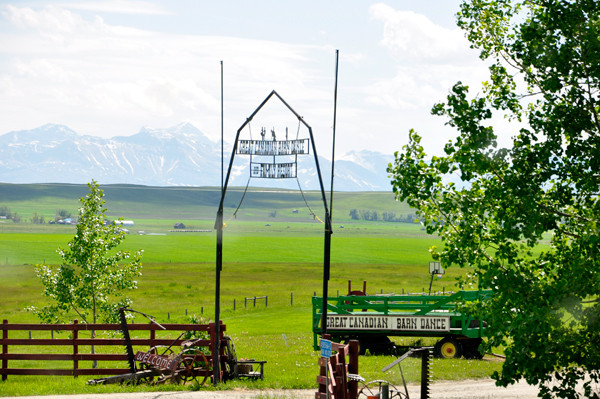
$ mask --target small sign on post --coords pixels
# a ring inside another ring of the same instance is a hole
[[[445,274],[445,270],[443,268],[441,264],[441,262],[433,262],[433,261],[429,263],[429,273],[432,274]]]
[[[330,340],[321,339],[320,343],[321,351],[321,357],[330,358],[332,355],[332,344]]]
[[[321,351],[321,357],[326,360],[326,397],[328,399],[330,398],[329,375],[329,360],[332,355],[332,345],[331,340],[321,339],[320,343]]]
[[[431,291],[433,279],[433,277],[436,273],[440,278],[442,274],[445,274],[445,271],[442,266],[441,262],[435,262],[433,261],[429,263],[429,273],[431,274],[431,278],[429,290],[429,295],[431,295]]]

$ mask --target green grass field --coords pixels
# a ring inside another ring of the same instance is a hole
[[[317,354],[312,347],[310,300],[314,293],[321,296],[323,259],[323,225],[308,215],[303,200],[290,200],[295,193],[277,193],[265,191],[249,193],[236,219],[229,221],[224,233],[224,263],[221,286],[222,319],[237,348],[238,357],[267,360],[265,381],[233,381],[219,388],[245,387],[252,388],[316,388]],[[185,313],[214,318],[215,263],[216,237],[214,232],[190,233],[169,232],[174,222],[183,221],[189,229],[210,229],[214,226],[215,189],[173,189],[105,187],[107,206],[112,215],[136,221],[121,249],[144,250],[144,265],[138,289],[129,293],[134,302],[133,308],[155,315],[159,321],[189,323]],[[336,193],[331,258],[330,295],[346,294],[349,279],[357,289],[366,280],[368,293],[396,293],[427,290],[429,283],[428,265],[430,256],[427,250],[431,245],[440,246],[440,239],[426,235],[418,224],[352,221],[347,216],[351,208],[411,213],[406,205],[395,202],[391,193]],[[37,322],[36,317],[23,309],[29,305],[42,306],[47,303],[34,270],[35,263],[59,264],[60,260],[56,252],[59,246],[65,247],[76,231],[74,226],[20,224],[0,223],[0,318],[15,322]],[[26,215],[32,211],[53,213],[58,208],[75,212],[78,196],[85,195],[87,188],[78,186],[33,185],[0,185],[0,203]],[[191,387],[148,387],[86,386],[87,378],[9,376],[8,381],[0,383],[0,396],[186,389]],[[434,379],[484,378],[500,368],[500,363],[487,358],[482,361],[462,360],[434,360]],[[380,369],[395,359],[388,356],[362,356],[358,372],[368,380],[384,379],[401,384],[397,369],[384,374]],[[433,290],[455,290],[455,279],[466,271],[458,268],[449,268],[443,279],[434,279]],[[408,381],[418,382],[420,366],[417,359],[407,359],[402,365]],[[268,308],[262,299],[244,309],[244,297],[268,296]],[[278,217],[270,218],[267,211],[278,208]],[[409,344],[414,338],[397,338],[398,343]],[[26,366],[24,362],[10,361],[11,367]],[[138,235],[139,230],[166,235]],[[150,190],[153,195],[136,195]],[[14,191],[11,195],[3,196],[10,188]],[[38,364],[27,363],[31,367],[42,367]],[[293,209],[301,209],[297,215]]]

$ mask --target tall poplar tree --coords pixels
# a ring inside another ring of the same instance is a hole
[[[36,265],[36,271],[44,287],[43,295],[51,299],[53,303],[40,309],[29,308],[45,322],[54,323],[69,321],[76,318],[85,323],[95,323],[100,322],[115,323],[119,321],[117,311],[119,307],[128,306],[131,302],[130,298],[121,296],[123,291],[137,288],[136,277],[141,275],[141,266],[142,250],[132,254],[128,251],[113,251],[125,238],[125,233],[115,224],[104,225],[106,218],[103,198],[104,194],[97,182],[92,180],[88,185],[90,193],[80,200],[81,206],[78,211],[77,233],[66,248],[57,249],[63,261],[60,266]]]
[[[600,2],[596,0],[473,0],[462,3],[457,22],[481,58],[491,64],[483,96],[473,97],[460,81],[451,90],[446,102],[434,105],[432,114],[445,116],[458,135],[445,145],[443,156],[428,157],[420,143],[421,137],[411,129],[408,143],[388,168],[397,198],[406,201],[415,209],[430,234],[438,234],[444,243],[440,249],[431,248],[433,258],[447,264],[470,268],[471,283],[480,283],[496,292],[491,300],[474,304],[464,310],[483,317],[488,323],[488,339],[482,350],[504,345],[506,358],[501,372],[493,375],[499,385],[506,386],[524,377],[529,384],[540,384],[542,397],[576,397],[574,385],[585,380],[585,396],[598,398],[600,355],[600,192]],[[511,147],[499,149],[495,131],[490,121],[494,114],[502,114],[516,122]],[[463,184],[445,183],[444,176],[451,173],[460,174]]]

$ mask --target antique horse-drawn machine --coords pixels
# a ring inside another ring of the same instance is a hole
[[[168,346],[154,346],[145,352],[141,351],[134,352],[127,322],[125,312],[136,312],[146,317],[153,323],[162,329],[166,329],[150,315],[128,308],[119,308],[119,314],[129,367],[129,373],[116,376],[94,379],[87,382],[91,385],[121,383],[129,383],[133,384],[146,383],[155,385],[168,383],[183,384],[196,382],[200,387],[211,377],[214,369],[214,363],[211,353],[213,342],[210,336],[214,331],[200,333],[188,331],[184,331]],[[241,377],[264,379],[263,368],[266,362],[250,360],[238,362],[234,344],[230,337],[224,335],[225,325],[220,325],[220,341],[223,342],[221,353],[217,361],[220,365],[220,376],[223,381]],[[252,371],[252,364],[260,364],[260,371]]]

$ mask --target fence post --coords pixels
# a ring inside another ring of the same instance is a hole
[[[78,325],[78,321],[76,318],[73,322],[73,346],[74,362],[73,367],[74,369],[73,374],[75,378],[79,375],[77,374],[78,366],[78,362],[77,358],[78,352],[78,347],[77,343],[78,337],[78,331],[77,327]]]
[[[290,303],[292,307],[293,305],[293,293],[291,293],[291,303]]]
[[[254,296],[254,307],[256,307],[256,296]]]
[[[233,304],[233,309],[235,312],[236,308],[236,300],[234,297]]]
[[[203,307],[201,307],[201,315],[203,315]]]
[[[4,359],[2,361],[2,370],[7,373],[8,365],[8,360]],[[7,340],[8,338],[8,330],[4,328],[2,335],[2,339]],[[2,353],[4,354],[8,354],[8,345],[4,344],[2,349]],[[2,377],[2,381],[6,381],[7,379],[7,374],[3,374]],[[6,325],[8,324],[8,320],[4,319],[3,322],[5,328],[7,327]]]
[[[151,328],[150,331],[150,340],[151,340],[150,344],[150,348],[154,347],[155,346],[154,341],[156,338],[156,330],[153,328]],[[154,327],[152,322],[149,322],[150,326],[153,327]],[[154,354],[159,354],[158,351]]]
[[[268,296],[265,296],[265,307],[268,307]]]
[[[247,307],[247,299],[245,296],[244,305],[246,309]]]
[[[188,310],[186,307],[185,311],[185,315],[188,316]]]

